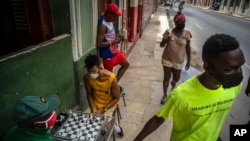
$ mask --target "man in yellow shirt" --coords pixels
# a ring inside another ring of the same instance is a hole
[[[97,114],[104,114],[108,116],[112,117],[112,115],[117,106],[117,104],[120,98],[120,91],[118,83],[115,74],[111,72],[108,70],[106,70],[101,67],[99,57],[96,55],[89,54],[85,59],[85,64],[88,71],[84,76],[84,81],[87,94],[88,102],[89,102],[89,106],[86,112],[91,112]],[[119,136],[123,136],[123,130],[120,125],[116,122],[114,129],[115,129]]]
[[[232,106],[235,99],[241,90],[243,77],[242,70],[242,66],[245,62],[244,56],[237,40],[229,35],[221,34],[215,34],[208,38],[203,46],[202,53],[203,65],[205,72],[197,76],[194,76],[181,84],[171,91],[168,99],[164,105],[146,124],[142,130],[133,141],[141,141],[160,126],[166,120],[173,118],[173,126],[170,141],[216,141],[223,126],[225,120]]]

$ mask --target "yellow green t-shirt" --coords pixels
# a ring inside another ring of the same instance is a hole
[[[96,79],[90,78],[90,84],[93,89],[94,103],[97,109],[101,109],[105,107],[106,105],[110,103],[110,102],[113,98],[111,92],[111,88],[110,90],[112,82],[115,77],[115,74],[113,73],[112,72],[108,79],[104,81],[100,81]]]
[[[225,89],[221,87],[215,90],[208,89],[203,86],[199,81],[196,75],[185,82],[181,84],[175,89],[171,92],[169,97],[167,101],[163,107],[156,113],[156,116],[161,117],[167,120],[172,117],[173,119],[173,126],[171,136],[171,141],[216,141],[218,137],[223,126],[225,120],[232,106],[234,100],[241,90],[242,84],[231,88]]]

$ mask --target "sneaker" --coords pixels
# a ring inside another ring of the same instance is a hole
[[[123,137],[123,130],[121,126],[120,125],[116,125],[115,123],[114,128],[115,132],[121,137]]]
[[[164,95],[161,100],[160,102],[162,105],[166,103],[165,102],[167,101],[167,96]]]

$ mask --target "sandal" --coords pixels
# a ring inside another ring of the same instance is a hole
[[[165,102],[167,101],[167,96],[164,95],[161,100],[160,102],[162,105],[166,103]]]

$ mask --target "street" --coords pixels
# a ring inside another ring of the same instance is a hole
[[[187,19],[186,20],[186,29],[190,30],[193,36],[192,43],[192,45],[196,47],[200,50],[203,44],[208,37],[216,33],[225,33],[233,36],[236,37],[240,44],[241,49],[246,53],[250,53],[250,46],[249,48],[250,42],[249,38],[250,36],[250,21],[244,20],[230,16],[218,13],[212,10],[198,8],[196,7],[186,5],[183,11]],[[179,4],[176,4],[173,8],[170,14],[171,14],[172,18],[174,16],[177,10],[177,5]],[[246,56],[246,62],[250,67],[250,56]]]

